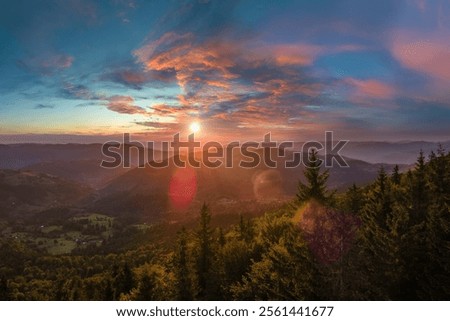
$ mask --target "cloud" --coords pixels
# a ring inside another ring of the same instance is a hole
[[[186,105],[181,106],[175,105],[161,104],[151,105],[152,114],[158,116],[173,116],[171,117],[177,116],[181,116],[189,114],[193,115],[198,113],[198,112],[197,108]]]
[[[396,92],[393,86],[389,84],[374,79],[362,80],[349,78],[349,79],[344,80],[353,87],[353,95],[358,99],[370,98],[377,99],[391,99],[395,96]]]
[[[134,68],[120,68],[116,69],[112,68],[113,69],[109,71],[100,76],[100,80],[109,81],[123,85],[127,87],[139,90],[144,87],[153,87],[160,88],[165,86],[169,83],[173,82],[175,78],[174,72],[169,70],[165,71],[148,71],[140,69]]]
[[[63,97],[70,99],[96,100],[103,100],[107,98],[103,95],[99,95],[90,90],[89,88],[83,85],[79,84],[75,84],[68,82],[64,82],[61,91]]]
[[[36,109],[53,109],[55,106],[54,105],[46,104],[38,104],[33,108]]]
[[[56,54],[52,55],[48,55],[23,59],[18,61],[18,65],[29,71],[43,75],[49,76],[53,74],[58,71],[71,67],[74,60],[72,56],[64,54]]]
[[[299,43],[301,44],[288,44],[269,46],[268,45],[266,49],[271,52],[271,54],[274,58],[276,63],[281,66],[297,65],[301,66],[308,65],[312,64],[316,56],[323,52],[325,48],[321,46]]]
[[[250,46],[243,42],[212,38],[202,41],[191,33],[181,34],[170,32],[134,51],[137,60],[150,72],[171,72],[175,74],[176,84],[182,89],[182,94],[178,96],[179,104],[182,108],[193,107],[197,110],[200,117],[210,117],[238,121],[239,117],[252,113],[252,117],[260,117],[260,120],[273,121],[273,112],[279,112],[285,119],[298,112],[307,100],[318,95],[321,85],[315,78],[309,75],[305,67],[311,63],[320,50],[317,46],[300,44],[280,45],[273,46],[263,45],[259,47]],[[164,114],[179,113],[180,109],[172,108],[164,108]]]
[[[160,131],[162,130],[179,131],[182,127],[183,126],[179,123],[161,122],[149,121],[146,121],[142,122],[135,122],[135,124],[147,127],[156,130]]]
[[[117,95],[108,98],[107,108],[112,111],[123,114],[142,114],[147,115],[148,111],[143,108],[138,106],[134,104],[134,99],[130,96],[121,96]]]
[[[149,80],[147,75],[145,73],[128,69],[119,69],[121,70],[116,70],[105,74],[101,76],[101,80],[107,80],[125,85],[126,86],[136,89],[141,89],[143,84],[145,84]]]
[[[227,36],[229,37],[233,35],[239,37],[248,35],[249,31],[245,31],[241,28],[237,28],[241,22],[236,16],[237,8],[242,1],[238,0],[219,1],[213,0],[184,0],[175,2],[172,7],[168,9],[167,14],[163,15],[157,25],[159,27],[156,31],[165,33],[170,30],[176,33],[193,33],[203,38],[214,36],[217,37]]]
[[[103,105],[110,110],[122,114],[137,114],[148,115],[149,111],[141,107],[136,105],[133,97],[124,95],[119,95],[107,96],[102,94],[98,94],[94,92],[87,87],[83,85],[79,84],[77,85],[72,83],[66,82],[61,90],[63,97],[70,99],[75,99],[88,101],[77,105],[80,106]]]
[[[414,70],[432,77],[439,80],[450,81],[450,42],[438,40],[431,37],[427,38],[405,37],[401,36],[394,41],[392,47],[392,55],[405,67]]]
[[[135,51],[134,53],[139,62],[143,63],[148,70],[153,71],[175,71],[178,82],[183,86],[195,77],[196,72],[199,77],[203,76],[199,73],[206,73],[214,79],[218,81],[226,79],[231,79],[235,76],[229,72],[228,68],[233,66],[235,62],[231,59],[236,55],[234,45],[230,43],[210,43],[202,45],[196,45],[194,42],[196,37],[192,34],[183,34],[181,35],[170,32],[164,35],[159,39],[150,43]]]

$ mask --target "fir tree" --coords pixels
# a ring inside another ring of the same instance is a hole
[[[393,286],[397,285],[397,273],[393,274],[397,252],[395,243],[391,236],[391,231],[389,222],[392,220],[392,202],[389,181],[384,168],[380,168],[377,179],[367,194],[367,200],[362,211],[361,219],[363,224],[361,230],[362,251],[365,266],[361,268],[369,272],[368,278],[371,285],[371,298],[382,299],[389,299],[390,289],[386,288],[386,284]]]
[[[253,228],[252,224],[250,220],[245,220],[242,214],[240,214],[239,229],[239,234],[241,239],[247,242],[250,242],[253,237]]]
[[[425,239],[427,259],[428,263],[425,269],[423,284],[423,297],[428,299],[437,300],[446,300],[450,297],[450,292],[448,284],[450,284],[450,173],[450,154],[446,155],[443,148],[440,145],[436,154],[432,153],[430,157],[429,168],[429,178],[430,202],[425,221]]]
[[[399,166],[397,165],[395,165],[393,169],[393,172],[391,178],[393,184],[398,185],[401,183],[401,175],[399,171]]]
[[[322,203],[329,203],[332,201],[334,193],[328,193],[326,185],[329,175],[329,171],[325,170],[322,174],[320,168],[322,161],[319,159],[317,151],[313,149],[310,153],[304,172],[304,175],[307,181],[307,184],[303,184],[300,180],[298,186],[298,191],[296,195],[296,199],[301,205],[309,200],[314,199]]]
[[[410,196],[412,205],[409,213],[411,222],[414,225],[418,224],[423,221],[427,213],[428,201],[427,178],[425,163],[425,159],[424,155],[422,151],[420,151],[419,157],[418,157],[413,174],[412,181],[410,187]]]
[[[188,249],[188,241],[186,229],[185,230],[184,226],[178,235],[178,245],[175,260],[175,277],[177,281],[176,287],[178,300],[193,300],[192,290],[191,275],[189,266]]]
[[[0,276],[0,299],[1,301],[5,301],[10,300],[10,290],[8,285],[8,281],[5,276],[1,275]]]
[[[213,244],[212,231],[210,225],[211,216],[209,210],[208,206],[204,203],[201,209],[200,214],[200,220],[199,229],[197,233],[198,252],[197,255],[197,272],[198,290],[198,294],[200,298],[204,298],[207,296],[211,289],[209,286],[211,279],[211,272],[213,261],[213,257],[212,242]]]
[[[364,200],[363,198],[364,196],[362,190],[355,185],[357,184],[353,184],[347,191],[345,195],[344,202],[344,210],[350,212],[350,213],[358,215],[360,212],[362,208]]]
[[[114,300],[118,300],[122,294],[126,294],[131,291],[134,286],[134,278],[133,273],[129,267],[128,263],[125,263],[119,267],[114,267],[113,278]]]
[[[399,259],[405,264],[405,275],[403,284],[401,286],[407,295],[403,298],[414,300],[418,299],[419,280],[424,276],[427,260],[426,246],[424,246],[425,230],[425,223],[429,205],[429,195],[427,179],[427,168],[424,155],[421,150],[415,165],[414,171],[408,171],[405,182],[407,187],[403,189],[405,192],[405,198],[401,200],[402,194],[395,195],[398,204],[398,208],[404,210],[408,218],[403,224],[404,235],[400,241],[402,250]],[[397,191],[401,188],[397,186]]]

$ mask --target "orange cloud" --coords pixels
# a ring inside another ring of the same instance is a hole
[[[134,100],[132,97],[128,96],[121,96],[118,95],[108,98],[107,108],[112,111],[119,113],[126,114],[148,114],[148,111],[141,107],[134,105]]]
[[[168,117],[179,117],[183,116],[187,114],[193,114],[197,112],[197,108],[191,107],[187,105],[180,106],[176,106],[164,104],[156,104],[158,105],[153,105],[151,106],[152,112],[151,114],[155,116]]]
[[[271,54],[274,58],[277,64],[283,66],[296,65],[303,66],[312,64],[315,58],[319,53],[323,52],[323,48],[319,46],[304,44],[289,44],[287,45],[278,45],[265,49],[268,49]]]
[[[134,72],[129,70],[125,70],[120,73],[120,74],[124,82],[132,84],[141,84],[147,81],[148,80],[145,74],[141,73]]]
[[[354,95],[359,98],[364,97],[370,98],[381,99],[388,99],[393,98],[396,92],[394,88],[390,85],[377,80],[370,79],[368,80],[346,79],[346,82],[350,84],[354,89]]]
[[[152,106],[152,115],[175,118],[179,122],[186,121],[193,117],[203,117],[203,122],[215,123],[219,121],[228,122],[228,127],[233,123],[237,126],[245,126],[250,123],[260,126],[273,126],[277,124],[287,124],[289,118],[296,117],[304,102],[304,97],[315,98],[320,94],[322,85],[308,76],[301,68],[312,63],[315,58],[323,49],[317,46],[301,44],[297,45],[284,45],[249,47],[247,43],[237,41],[233,42],[214,39],[201,42],[191,34],[167,33],[160,38],[147,44],[134,52],[136,59],[145,67],[147,72],[173,72],[177,83],[183,91],[178,97],[178,106],[162,105]]]
[[[229,79],[236,77],[228,71],[228,68],[233,66],[234,64],[231,58],[232,54],[235,49],[232,44],[226,43],[212,43],[201,46],[195,46],[194,41],[194,36],[190,34],[179,35],[174,33],[167,33],[158,40],[153,42],[134,52],[139,61],[143,63],[149,70],[163,71],[164,70],[173,70],[177,71],[177,77],[180,82],[183,83],[193,76],[194,71],[209,71],[215,73],[210,76],[222,77]]]

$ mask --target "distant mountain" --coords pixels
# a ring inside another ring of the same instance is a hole
[[[72,182],[53,176],[26,171],[6,170],[0,170],[0,217],[13,217],[28,216],[46,210],[53,208],[73,205],[89,195],[92,191],[88,188]]]
[[[203,202],[208,202],[216,214],[232,209],[243,212],[251,212],[265,203],[273,202],[290,199],[295,195],[299,179],[303,180],[303,167],[289,168],[282,166],[275,168],[270,168],[261,163],[256,168],[242,168],[237,165],[242,160],[249,160],[238,155],[233,158],[233,168],[227,168],[223,165],[217,168],[178,168],[170,161],[170,166],[160,169],[147,166],[143,168],[135,168],[114,179],[103,189],[99,191],[99,196],[92,206],[94,210],[111,215],[133,215],[137,218],[151,221],[166,218],[168,213],[171,219],[180,219],[179,215],[186,215],[190,212],[197,214],[197,210]],[[388,171],[392,170],[392,165],[372,164],[358,160],[348,159],[349,168],[334,167],[330,169],[329,188],[333,189],[344,190],[354,183],[362,185],[373,180],[382,165]],[[272,155],[272,159],[283,165],[282,159]]]
[[[439,143],[433,142],[413,141],[411,142],[349,142],[342,150],[342,155],[351,158],[362,160],[371,163],[405,164],[413,164],[417,159],[420,149],[427,155],[433,150],[437,149]],[[450,141],[445,141],[440,144],[448,151],[450,149]]]
[[[89,186],[97,189],[105,186],[105,184],[113,178],[126,172],[129,168],[124,168],[120,166],[116,168],[101,168],[101,161],[109,159],[102,154],[102,144],[16,144],[14,145],[0,145],[0,169],[21,169],[53,175]],[[139,161],[137,154],[137,149],[133,147],[130,152],[130,164],[132,168],[137,165]],[[152,152],[157,159],[162,155],[158,150]],[[123,146],[116,151],[123,156]]]
[[[47,161],[31,165],[24,167],[25,170],[48,174],[66,179],[95,188],[99,188],[103,187],[114,178],[128,171],[128,169],[121,167],[108,169],[100,167],[101,160],[97,159],[84,159],[82,160],[63,160]]]
[[[285,168],[284,161],[293,157],[289,152],[286,158],[280,158],[274,149],[271,158],[277,162],[277,168],[270,168],[262,163],[253,168],[241,168],[238,162],[250,160],[239,153],[233,153],[232,168],[227,168],[223,165],[215,169],[206,167],[181,169],[173,165],[172,158],[168,167],[159,169],[147,165],[143,168],[126,169],[122,167],[114,169],[106,169],[99,167],[103,157],[100,144],[80,145],[74,144],[56,145],[23,144],[21,145],[0,145],[0,165],[9,168],[20,168],[20,170],[0,170],[0,209],[2,215],[39,213],[57,207],[75,207],[136,221],[154,222],[159,220],[178,221],[197,213],[198,209],[203,202],[208,202],[216,214],[262,212],[273,204],[292,199],[296,192],[298,181],[303,179],[303,167]],[[362,185],[373,180],[382,164],[372,164],[364,161],[347,158],[348,168],[335,167],[330,168],[329,189],[344,190],[352,184]],[[132,164],[138,164],[138,158],[133,153]],[[390,171],[394,165],[385,165],[386,170]],[[262,149],[256,151],[262,159]],[[156,151],[157,157],[162,155]],[[197,158],[203,154],[197,153]],[[402,169],[408,168],[405,164]]]
[[[10,145],[0,145],[0,169],[19,169],[36,164],[44,162],[63,161],[85,160],[92,159],[102,159],[101,144],[35,144],[14,144]]]

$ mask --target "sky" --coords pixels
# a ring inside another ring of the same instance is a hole
[[[92,0],[0,0],[0,142],[29,141],[75,141],[86,142],[127,133],[150,140],[164,140],[178,132],[188,134],[190,123],[197,122],[202,126],[198,136],[210,140],[260,139],[269,131],[278,139],[300,140],[324,138],[324,131],[334,131],[335,137],[353,140],[419,140],[442,141],[450,138],[450,0],[305,0],[287,1],[263,0],[229,1],[197,0],[188,1]]]

